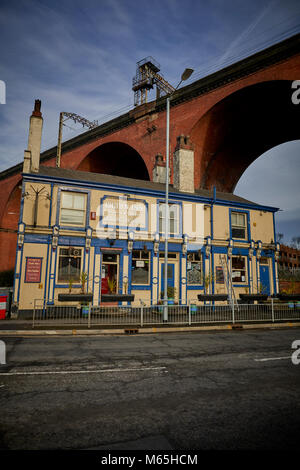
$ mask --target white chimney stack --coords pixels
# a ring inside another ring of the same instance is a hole
[[[174,155],[173,162],[173,188],[179,191],[190,193],[194,193],[194,147],[190,140],[190,136],[180,135],[177,139],[177,143]]]

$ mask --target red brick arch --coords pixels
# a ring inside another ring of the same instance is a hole
[[[77,170],[114,175],[145,180],[149,180],[150,179],[148,171],[143,159],[133,147],[123,142],[107,142],[97,147],[93,150],[85,157],[81,161],[77,167]]]
[[[0,235],[1,257],[1,271],[10,270],[14,268],[15,258],[16,253],[17,233],[17,223],[19,216],[21,197],[22,190],[21,189],[21,182],[19,182],[14,188],[10,194],[4,210],[4,213],[0,224],[1,228]]]
[[[293,104],[291,98],[292,92],[291,81],[285,80],[274,80],[260,83],[243,88],[231,94],[217,103],[199,119],[191,131],[191,138],[195,145],[195,159],[200,168],[199,172],[201,176],[200,187],[209,188],[215,185],[220,190],[232,192],[243,173],[254,160],[271,148],[288,141],[300,139],[300,107]]]

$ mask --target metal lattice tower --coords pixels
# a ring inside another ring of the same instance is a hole
[[[56,163],[56,167],[60,167],[61,159],[61,155],[62,133],[62,129],[65,121],[69,119],[71,119],[76,123],[81,123],[83,127],[85,126],[89,128],[90,129],[92,129],[98,126],[98,121],[94,121],[92,122],[83,117],[80,116],[74,113],[64,112],[60,112],[59,126],[58,139],[57,150]]]
[[[156,86],[156,100],[162,95],[171,93],[175,90],[173,86],[166,81],[158,72],[160,71],[160,65],[150,56],[137,62],[136,75],[133,79],[133,84],[132,89],[134,92],[134,105],[137,106],[143,104],[147,102],[147,95],[149,90],[153,89],[154,86]]]

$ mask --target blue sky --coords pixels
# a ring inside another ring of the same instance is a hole
[[[161,65],[161,71],[167,80],[175,86],[185,66],[196,69],[189,82],[193,81],[300,31],[300,2],[296,0],[138,0],[59,0],[0,0],[0,79],[6,82],[6,104],[0,104],[0,171],[22,161],[24,150],[27,146],[28,122],[35,98],[41,99],[44,124],[42,150],[56,145],[59,111],[65,111],[77,113],[91,120],[97,119],[101,123],[126,112],[133,107],[132,77],[135,73],[136,62],[149,55],[153,56]],[[287,242],[292,236],[300,235],[300,186],[298,182],[300,171],[300,142],[291,142],[271,150],[252,164],[242,177],[235,192],[252,200],[285,209],[277,215],[278,231],[285,233]],[[64,127],[64,141],[82,132],[82,128],[69,121],[70,128]],[[269,169],[268,180],[260,178],[261,170]]]

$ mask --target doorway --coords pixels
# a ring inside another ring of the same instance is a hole
[[[270,285],[269,270],[268,261],[263,260],[263,261],[260,262],[260,277],[261,293],[264,294],[270,295]]]
[[[106,294],[117,294],[119,287],[119,254],[111,253],[103,253],[102,259],[101,276],[101,295]]]
[[[167,286],[173,289],[175,294],[171,297],[177,299],[178,291],[177,287],[178,283],[178,262],[176,253],[169,253],[168,256],[167,279]],[[165,270],[164,255],[163,251],[160,255],[160,271],[159,294],[159,298],[162,299],[164,298],[164,276]]]

